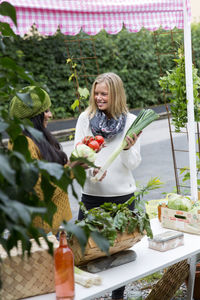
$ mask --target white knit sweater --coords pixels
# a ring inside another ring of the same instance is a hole
[[[127,150],[123,150],[113,162],[110,166],[107,171],[106,177],[100,182],[94,183],[90,180],[90,175],[91,173],[88,169],[87,174],[87,178],[82,192],[89,195],[106,197],[119,196],[129,194],[135,191],[136,189],[135,181],[131,172],[141,163],[140,148],[139,137],[134,146]],[[102,166],[108,158],[121,143],[128,129],[136,117],[134,114],[128,113],[125,127],[123,131],[110,140],[105,138],[106,147],[102,149],[97,155],[95,163],[96,166]],[[89,135],[93,135],[89,126],[89,121],[88,114],[84,112],[80,114],[77,122],[76,129],[74,145],[81,141],[84,137]]]

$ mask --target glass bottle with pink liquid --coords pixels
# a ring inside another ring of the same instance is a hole
[[[65,231],[64,231],[63,227],[60,227],[60,234],[59,239],[60,243],[58,248],[54,251],[54,261],[55,279],[55,283],[56,299],[59,300],[73,300],[75,295],[74,271],[74,257],[72,252],[67,243],[67,239]]]

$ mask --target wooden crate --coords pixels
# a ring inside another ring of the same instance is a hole
[[[171,209],[170,209],[166,207],[161,207],[161,223],[164,228],[167,228],[184,232],[195,234],[200,234],[200,213],[196,214],[189,212]]]

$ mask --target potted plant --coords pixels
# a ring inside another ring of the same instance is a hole
[[[170,92],[170,97],[169,97],[171,113],[172,117],[172,123],[175,127],[175,132],[180,132],[182,128],[186,127],[187,121],[187,102],[188,102],[186,94],[186,89],[185,66],[185,59],[184,55],[183,46],[178,49],[178,58],[174,60],[176,64],[173,70],[165,72],[168,74],[165,76],[161,77],[159,83],[163,91],[167,93]],[[197,74],[198,70],[192,65],[193,79],[193,84],[194,106],[195,120],[196,122],[200,121],[200,99],[199,94],[200,82],[200,78]]]

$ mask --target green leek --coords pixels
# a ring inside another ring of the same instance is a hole
[[[142,109],[130,127],[127,131],[125,136],[121,144],[120,145],[112,154],[108,159],[104,165],[100,168],[98,172],[95,176],[90,179],[94,182],[96,182],[100,180],[100,179],[111,164],[125,147],[127,146],[126,137],[126,136],[130,136],[132,138],[134,137],[134,133],[137,135],[146,127],[152,122],[160,117],[160,116],[151,109]]]
[[[83,286],[88,288],[92,286],[93,285],[101,285],[102,281],[101,277],[98,275],[89,273],[89,272],[82,270],[79,268],[75,266],[74,268],[75,274],[75,282]]]

